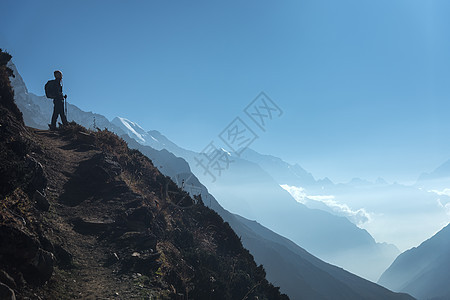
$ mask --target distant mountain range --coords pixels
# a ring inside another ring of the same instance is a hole
[[[187,162],[164,149],[157,150],[149,146],[141,145],[127,135],[122,136],[131,147],[139,150],[150,158],[154,163],[177,183],[189,187],[187,191],[193,194],[200,194],[205,204],[213,209],[221,215],[223,219],[229,223],[233,229],[241,238],[244,245],[253,255],[256,262],[262,264],[266,270],[268,280],[281,287],[282,291],[289,295],[293,299],[411,299],[409,295],[399,294],[394,294],[388,290],[337,267],[324,262],[309,253],[291,241],[273,232],[255,221],[251,221],[238,215],[225,210],[191,172]]]
[[[322,191],[348,196],[349,191],[355,192],[356,198],[366,193],[369,197],[380,200],[388,195],[397,197],[397,205],[392,202],[391,198],[387,198],[394,210],[406,212],[426,208],[426,211],[435,211],[440,208],[436,205],[436,199],[434,195],[426,190],[395,184],[390,184],[381,178],[371,182],[356,178],[346,184],[334,184],[329,179],[315,180],[313,176],[298,165],[291,165],[276,157],[260,154],[248,148],[240,157],[231,152],[230,154],[235,163],[221,177],[219,183],[209,183],[208,186],[213,194],[225,201],[221,201],[225,206],[233,211],[250,218],[265,222],[278,213],[282,213],[279,203],[288,204],[288,200],[284,203],[279,199],[284,199],[281,193],[274,192],[281,183],[300,184],[313,192]],[[352,245],[354,251],[344,251],[339,256],[339,243],[333,240],[335,253],[330,254],[322,249],[328,249],[329,238],[321,245],[314,241],[309,241],[306,236],[298,237],[287,234],[274,217],[274,223],[262,223],[268,227],[288,237],[320,257],[351,270],[370,278],[372,270],[372,278],[377,278],[376,272],[382,272],[387,266],[380,264],[380,256],[395,257],[398,250],[390,244],[376,244],[370,236],[368,244],[375,244],[378,249],[359,247],[355,242],[357,233],[347,240],[342,241],[343,245],[341,249]],[[161,149],[166,148],[188,160],[191,166],[195,166],[195,158],[197,154],[179,147],[156,131],[152,131],[148,141],[148,135],[144,142]],[[337,225],[332,221],[328,220],[328,214],[323,221],[319,216],[323,211],[307,209],[303,215],[299,208],[304,206],[287,207],[287,211],[295,211],[295,215],[302,216],[305,228],[310,224],[323,223]],[[129,127],[133,128],[130,134],[145,132],[140,126],[123,118],[116,118],[113,123],[124,130]],[[432,173],[434,180],[445,179],[449,172],[445,164]],[[252,248],[247,245],[257,245],[257,242],[249,243],[253,239],[244,239],[244,244],[254,253],[257,260],[259,247]],[[211,181],[201,170],[193,168],[194,173],[204,182]],[[318,227],[313,226],[312,232],[324,237],[331,229],[326,227],[322,233]],[[257,182],[257,186],[251,187],[248,191],[239,189],[243,186]],[[363,260],[368,272],[358,270]],[[350,232],[351,228],[343,229],[336,226],[338,232]],[[404,207],[403,200],[410,199],[410,207]],[[316,201],[309,201],[307,207],[312,207],[314,202],[318,206]],[[268,266],[274,260],[266,260],[264,265]],[[324,211],[330,207],[319,207]],[[283,282],[289,282],[288,278],[284,278]],[[297,234],[305,233],[298,229]],[[312,244],[318,248],[309,248]],[[274,273],[268,272],[269,278]],[[278,219],[287,220],[285,216]],[[265,207],[261,207],[260,203],[264,203]],[[270,199],[277,199],[275,203]],[[448,186],[449,181],[444,181]],[[440,197],[445,200],[445,195]],[[296,224],[302,223],[296,220]],[[441,215],[446,213],[442,210]]]
[[[450,299],[450,223],[447,226],[419,246],[411,249],[399,255],[392,265],[384,272],[380,278],[379,283],[395,291],[408,293],[419,299],[423,299],[446,300]]]
[[[159,169],[192,195],[201,194],[205,205],[209,206],[215,210],[227,221],[242,239],[243,243],[255,257],[256,261],[263,264],[267,270],[268,278],[294,299],[311,299],[310,295],[317,299],[413,299],[406,295],[393,293],[375,284],[360,278],[341,269],[320,261],[292,242],[255,222],[231,213],[224,209],[192,173],[188,164],[184,159],[177,157],[167,150],[175,150],[190,158],[197,154],[180,148],[156,131],[142,132],[135,123],[129,128],[123,124],[125,119],[117,119],[112,123],[101,115],[82,111],[73,105],[69,105],[69,118],[89,128],[107,128],[122,136],[128,143],[130,147],[138,149],[150,158]],[[12,64],[16,77],[13,82],[16,93],[16,101],[23,113],[26,123],[30,126],[45,129],[52,110],[51,100],[27,92],[25,84]],[[330,218],[344,229],[349,228],[360,236],[370,245],[374,244],[373,240],[367,232],[360,230],[346,219],[333,216],[319,211],[311,210],[314,215],[308,218],[315,224],[319,224],[314,217],[319,216],[325,220]],[[291,201],[290,205],[297,204],[277,184],[278,192]],[[136,141],[135,133],[139,134],[152,148]],[[336,228],[332,228],[335,224],[331,223],[330,228],[337,236],[345,236],[346,232],[339,232]],[[326,232],[327,225],[323,223],[320,229]],[[301,211],[310,211],[305,207],[299,206]],[[314,225],[306,225],[314,229]]]
[[[214,183],[211,178],[197,162],[202,158],[201,154],[181,148],[170,141],[159,133],[154,131],[145,133],[136,123],[123,118],[114,118],[113,123],[128,133],[137,141],[144,145],[149,145],[156,149],[166,149],[178,156],[183,157],[190,165],[193,173],[207,186],[209,190],[227,210],[238,214],[246,218],[255,220],[274,231],[290,239],[313,254],[326,261],[340,266],[360,276],[375,281],[400,252],[395,247],[376,243],[367,231],[361,229],[344,217],[340,217],[325,211],[316,209],[311,209],[296,201],[291,195],[281,188],[279,184],[272,176],[272,169],[279,168],[273,172],[281,179],[285,170],[289,172],[284,178],[295,177],[294,180],[306,180],[312,185],[321,185],[314,178],[299,166],[292,168],[280,159],[270,156],[260,154],[247,148],[240,157],[233,153],[224,152],[233,161]],[[270,173],[265,171],[263,167],[271,166]],[[144,142],[139,137],[147,137]]]
[[[418,179],[416,184],[420,187],[425,187],[435,189],[441,189],[450,188],[450,159],[441,165],[433,171],[429,173],[423,173]]]
[[[394,244],[404,250],[416,246],[442,228],[442,224],[450,221],[450,162],[446,162],[428,175],[423,177],[414,185],[407,185],[387,182],[382,178],[378,178],[374,181],[355,178],[346,183],[334,183],[327,179],[317,180],[309,173],[297,165],[293,165],[273,156],[260,154],[248,148],[241,157],[256,163],[299,202],[310,208],[314,208],[326,211],[339,216],[344,216],[361,228],[366,229],[376,240]],[[343,266],[348,266],[339,260],[331,259],[332,263]]]

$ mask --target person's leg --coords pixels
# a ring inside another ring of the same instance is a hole
[[[58,101],[56,100],[52,101],[54,102],[54,106],[51,122],[50,127],[51,129],[55,129],[56,127],[56,121],[58,117],[58,104],[57,106]]]
[[[67,125],[68,123],[67,118],[65,114],[64,107],[64,103],[62,102],[61,112],[60,114],[63,125]]]
[[[61,118],[61,121],[64,123],[65,118],[64,113],[64,106],[63,101],[59,100],[58,99],[55,103],[56,116],[55,120],[55,124],[56,126],[56,121],[58,116],[62,117]],[[63,117],[64,115],[64,119]]]

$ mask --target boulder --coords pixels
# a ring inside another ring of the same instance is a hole
[[[153,234],[149,232],[126,232],[121,236],[117,239],[117,243],[123,247],[131,246],[139,250],[149,250],[156,249],[157,241],[157,237]]]
[[[160,252],[150,253],[142,253],[134,251],[129,256],[124,258],[121,262],[121,268],[122,272],[131,272],[129,271],[141,273],[147,275],[152,274],[161,266],[161,262],[158,260],[160,257]]]
[[[82,143],[86,144],[91,145],[95,144],[95,140],[96,140],[94,136],[90,134],[84,132],[78,131],[76,137],[77,135],[77,140]]]
[[[54,255],[50,252],[43,250],[38,240],[20,229],[4,225],[0,225],[0,254],[11,268],[16,269],[21,272],[28,283],[39,284],[43,284],[51,277],[55,260]]]
[[[44,171],[42,165],[36,159],[29,155],[27,155],[26,158],[26,167],[28,170],[28,172],[31,176],[30,181],[30,190],[37,190],[39,191],[44,192],[44,190],[47,185],[47,179],[44,173]]]
[[[0,255],[11,258],[18,264],[27,263],[25,262],[29,261],[34,258],[39,248],[39,242],[34,238],[20,229],[12,227],[5,225],[0,225]]]
[[[79,217],[72,219],[73,226],[74,225],[73,229],[77,232],[81,234],[90,235],[97,235],[102,233],[110,229],[111,229],[114,224],[114,221],[110,219],[87,219]]]
[[[138,230],[142,230],[148,228],[154,218],[154,216],[152,212],[148,207],[144,206],[141,206],[137,208],[131,208],[126,211],[126,216],[127,224],[126,224],[129,229]]]
[[[29,275],[34,275],[33,277],[29,277],[27,281],[34,283],[42,284],[48,281],[52,275],[55,262],[55,258],[53,253],[46,251],[42,249],[39,249],[35,257],[31,262],[32,270]]]
[[[66,269],[73,267],[73,255],[62,246],[60,245],[56,245],[54,246],[55,252],[55,254],[58,266],[61,268]]]

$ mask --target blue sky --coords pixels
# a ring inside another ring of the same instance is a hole
[[[317,177],[328,177],[337,182],[347,181],[354,177],[374,179],[380,176],[390,181],[407,182],[416,179],[421,172],[430,171],[450,158],[450,102],[450,3],[445,0],[382,0],[234,1],[19,1],[3,0],[0,24],[0,47],[10,52],[30,91],[42,96],[44,83],[51,77],[54,69],[61,69],[64,74],[64,88],[70,101],[84,110],[100,113],[111,119],[120,116],[133,120],[148,130],[157,129],[182,147],[200,151],[237,116],[244,116],[243,109],[263,90],[283,109],[283,115],[269,124],[266,132],[257,132],[259,138],[253,145],[257,151],[278,156],[292,163],[298,163]]]

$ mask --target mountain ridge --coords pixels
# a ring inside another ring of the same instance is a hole
[[[450,224],[448,224],[433,236],[418,246],[410,249],[400,254],[392,264],[382,275],[378,283],[383,285],[396,291],[406,292],[420,299],[449,299],[450,295],[449,279],[447,275],[450,268]]]

